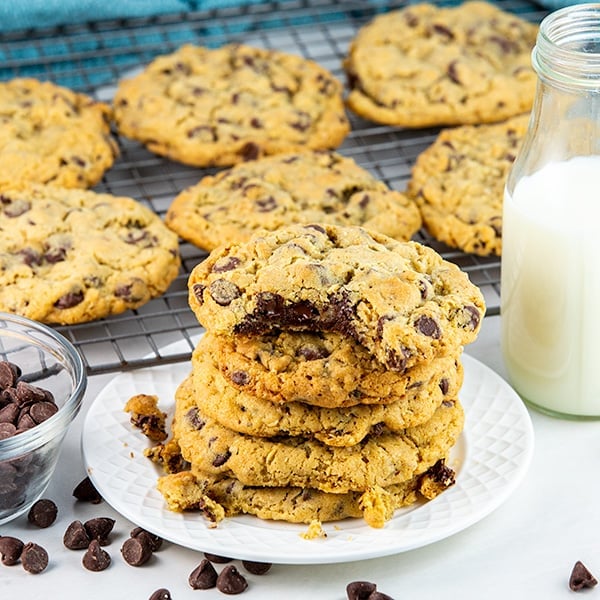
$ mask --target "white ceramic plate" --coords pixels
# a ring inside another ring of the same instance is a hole
[[[168,510],[155,485],[160,472],[142,453],[149,441],[129,423],[129,415],[122,410],[128,398],[138,393],[157,394],[161,408],[171,415],[175,389],[191,370],[189,363],[159,366],[120,374],[110,381],[94,401],[88,412],[83,426],[82,449],[90,477],[107,502],[128,519],[165,539],[189,548],[241,559],[288,564],[334,563],[365,559],[407,551],[447,537],[481,520],[505,501],[524,477],[531,460],[533,448],[533,431],[529,414],[515,391],[493,371],[468,355],[463,356],[465,378],[460,397],[466,416],[465,428],[451,456],[450,464],[457,472],[456,484],[432,501],[399,510],[383,529],[372,529],[359,519],[324,524],[327,539],[306,540],[299,535],[307,530],[307,526],[263,520],[250,516],[228,518],[212,529],[199,513],[175,513]]]

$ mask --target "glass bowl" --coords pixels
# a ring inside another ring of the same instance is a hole
[[[73,345],[64,337],[49,327],[26,318],[6,313],[0,312],[0,363],[8,362],[18,366],[21,372],[16,382],[6,384],[6,365],[2,365],[5,373],[4,382],[0,384],[0,428],[3,432],[0,441],[0,525],[29,510],[31,506],[44,492],[56,467],[61,445],[69,426],[79,412],[87,383],[87,379],[82,360]],[[31,410],[33,399],[27,401],[26,394],[17,394],[18,382],[24,382],[18,389],[28,389],[45,390],[51,393],[58,409],[48,417],[49,410]],[[20,422],[17,433],[11,433],[13,428],[2,423],[10,421],[9,413],[15,417],[13,423]],[[36,417],[25,425],[20,420],[23,413],[28,411]]]

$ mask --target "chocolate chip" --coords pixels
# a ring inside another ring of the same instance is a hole
[[[77,500],[82,501],[89,502],[96,505],[102,501],[102,497],[93,484],[89,477],[85,477],[74,489],[72,494]]]
[[[83,525],[86,532],[90,540],[95,540],[99,541],[100,545],[109,545],[109,540],[108,538],[115,524],[115,520],[107,517],[98,517],[86,521]]]
[[[194,589],[200,589],[204,590],[216,587],[218,575],[214,567],[210,561],[205,558],[200,563],[189,575],[188,580],[189,585]]]
[[[46,251],[43,257],[48,263],[53,264],[64,261],[66,258],[67,250],[63,247],[55,247],[57,248],[52,248]]]
[[[169,590],[165,588],[161,588],[152,593],[152,594],[149,598],[149,600],[172,600],[172,598]]]
[[[141,536],[147,537],[150,542],[151,548],[153,552],[157,551],[162,547],[163,539],[157,535],[154,534],[140,527],[137,527],[130,531],[130,537],[134,537]]]
[[[192,407],[186,412],[186,417],[192,427],[197,430],[201,430],[204,426],[206,422],[199,416],[198,407]]]
[[[78,520],[75,520],[68,526],[63,536],[63,543],[65,547],[72,550],[87,549],[90,543],[90,539],[82,522]]]
[[[212,267],[211,271],[216,273],[225,272],[232,270],[236,268],[241,264],[241,260],[236,257],[231,256],[218,259]]]
[[[98,540],[93,539],[90,543],[82,559],[83,566],[88,570],[97,572],[105,570],[110,565],[111,561],[110,555],[106,551],[102,549]]]
[[[15,387],[16,393],[16,400],[20,405],[31,402],[41,402],[46,400],[47,396],[45,391],[24,381],[18,381]]]
[[[447,394],[449,389],[449,380],[446,378],[442,378],[439,383],[439,387],[442,392],[443,396]]]
[[[230,373],[230,379],[234,384],[239,386],[243,386],[247,385],[250,381],[250,377],[248,373],[240,370],[237,370]]]
[[[4,389],[14,387],[16,383],[18,378],[21,374],[21,369],[16,365],[8,361],[0,361],[0,389]]]
[[[21,556],[24,544],[20,539],[10,536],[0,536],[0,555],[2,563],[7,566],[11,566],[17,564]]]
[[[369,595],[367,600],[394,600],[392,597],[384,593],[377,591],[375,591]]]
[[[590,588],[596,586],[598,582],[597,580],[585,566],[581,561],[577,561],[572,570],[569,581],[569,586],[572,591],[578,591],[584,588]]]
[[[218,453],[215,457],[212,462],[213,467],[219,467],[223,465],[228,461],[231,456],[231,451],[227,451],[223,453]]]
[[[38,402],[32,405],[29,413],[33,421],[33,425],[41,423],[49,418],[58,412],[58,407],[56,404],[49,402]]]
[[[47,551],[42,547],[35,543],[29,541],[23,548],[21,555],[21,562],[24,569],[28,572],[34,574],[38,574],[45,570],[48,565],[49,559]]]
[[[41,528],[47,528],[55,522],[58,511],[56,504],[51,499],[40,499],[32,505],[28,513],[28,522]]]
[[[353,581],[346,586],[346,591],[348,600],[367,600],[372,592],[376,591],[376,584],[370,582],[364,581]]]
[[[464,306],[463,312],[467,318],[466,320],[466,324],[471,330],[475,330],[479,324],[481,317],[480,311],[476,307],[471,305]]]
[[[242,564],[247,571],[252,574],[257,575],[261,575],[266,574],[270,569],[273,563],[268,563],[242,560]]]
[[[0,424],[5,423],[9,423],[14,425],[14,423],[17,419],[19,414],[19,408],[17,404],[12,402],[8,404],[1,409],[0,410]]]
[[[242,574],[237,569],[234,565],[227,565],[217,577],[216,585],[217,589],[223,593],[232,595],[241,593],[248,587],[248,583]]]
[[[320,347],[314,344],[307,344],[300,347],[297,351],[296,355],[303,358],[307,361],[317,360],[327,358],[330,354],[325,347]]]
[[[0,440],[8,438],[14,436],[17,432],[17,428],[13,423],[8,423],[0,422]]]
[[[424,335],[433,339],[439,339],[441,336],[441,332],[439,327],[437,323],[433,318],[422,315],[415,321],[414,325],[417,330]]]
[[[454,470],[446,465],[444,459],[440,459],[431,467],[425,473],[429,475],[437,482],[447,487],[449,487],[455,483],[455,474]]]
[[[203,295],[205,288],[205,286],[201,284],[194,284],[192,287],[192,291],[196,299],[200,305],[202,305],[204,301]]]
[[[259,199],[255,201],[256,210],[261,213],[270,212],[276,209],[278,205],[276,199],[271,196],[267,196],[269,197]]]
[[[256,143],[252,142],[247,142],[240,150],[238,153],[242,156],[242,158],[246,161],[254,160],[258,158],[260,151],[260,147]]]
[[[455,37],[452,31],[446,26],[442,24],[436,23],[434,23],[432,27],[435,32],[449,39],[453,39]]]
[[[206,558],[213,563],[222,564],[224,564],[232,562],[233,560],[232,558],[205,552],[204,553],[205,558]]]
[[[123,544],[121,548],[121,553],[125,562],[132,566],[140,566],[146,563],[152,556],[152,543],[147,535],[141,534],[137,536],[128,538]]]
[[[66,309],[71,308],[81,303],[84,299],[84,295],[82,291],[75,292],[70,292],[62,296],[54,303],[54,307],[61,309]]]
[[[211,283],[209,287],[209,292],[213,300],[218,304],[222,306],[227,306],[241,294],[238,286],[231,282],[222,279],[218,279]]]

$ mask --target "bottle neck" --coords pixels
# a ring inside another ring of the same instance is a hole
[[[532,65],[543,83],[571,92],[600,93],[600,3],[569,6],[551,13],[541,23],[532,57]]]

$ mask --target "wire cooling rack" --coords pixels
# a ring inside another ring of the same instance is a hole
[[[298,54],[318,62],[344,81],[341,62],[357,29],[378,13],[403,7],[407,2],[334,2],[323,0],[285,0],[280,2],[265,2],[244,7],[142,18],[96,22],[78,25],[4,33],[0,42],[0,80],[28,76],[53,81],[110,102],[119,79],[142,67],[157,55],[172,52],[185,42],[214,47],[233,41]],[[167,292],[139,309],[91,323],[56,328],[79,349],[89,375],[187,360],[202,329],[187,304],[187,278],[191,269],[207,255],[190,244],[181,243],[182,270]],[[201,170],[178,164],[149,153],[139,143],[119,138],[120,157],[95,190],[128,196],[147,204],[162,217],[176,194],[212,170]],[[406,130],[378,125],[350,115],[352,131],[339,150],[395,189],[403,191],[410,176],[410,170],[418,154],[434,141],[439,129]],[[500,297],[500,264],[498,258],[483,258],[450,249],[421,231],[414,238],[433,247],[447,259],[459,265],[483,291],[488,307],[488,315],[498,314]],[[538,23],[547,11],[535,4],[519,0],[499,0],[498,6]],[[457,2],[439,2],[448,6]]]

